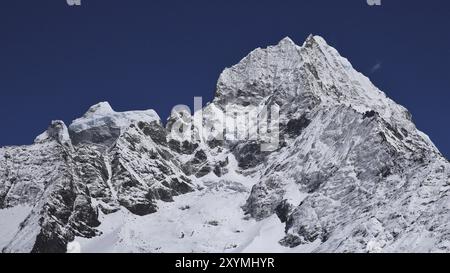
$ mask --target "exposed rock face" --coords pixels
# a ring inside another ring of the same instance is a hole
[[[398,250],[407,251],[412,249],[410,238],[426,237],[435,244],[435,250],[448,251],[450,242],[446,241],[447,233],[423,232],[418,230],[429,230],[436,222],[424,216],[432,211],[449,220],[448,210],[441,207],[450,200],[442,191],[448,192],[449,166],[427,137],[415,128],[407,111],[394,103],[372,85],[365,77],[353,70],[348,62],[340,56],[319,37],[310,37],[303,47],[296,49],[298,64],[285,74],[295,74],[295,70],[304,67],[306,76],[301,83],[316,87],[307,90],[314,92],[312,102],[321,101],[318,105],[312,103],[304,110],[299,106],[300,122],[287,116],[288,121],[288,134],[293,131],[289,125],[294,120],[300,130],[290,136],[300,134],[284,148],[271,157],[260,183],[255,185],[247,202],[246,211],[259,220],[273,214],[289,193],[283,190],[286,184],[295,183],[301,192],[308,193],[306,197],[292,204],[295,208],[288,218],[286,228],[288,235],[284,242],[292,241],[292,246],[319,239],[323,242],[316,251],[353,251]],[[446,229],[447,223],[439,223],[440,229]],[[402,222],[392,221],[392,217],[401,218]],[[372,232],[373,227],[368,222],[376,224],[377,230]],[[298,236],[298,240],[291,239]]]
[[[66,252],[66,242],[72,240],[75,235],[81,234],[87,237],[96,235],[94,227],[98,225],[96,208],[92,207],[87,186],[78,172],[74,168],[74,152],[65,126],[61,121],[52,122],[48,130],[37,138],[34,145],[19,147],[9,147],[0,149],[0,175],[1,179],[0,190],[2,198],[1,208],[6,208],[26,204],[33,206],[32,211],[21,225],[13,240],[5,247],[5,251],[22,252],[26,251],[41,252]]]
[[[172,201],[173,196],[193,191],[195,188],[190,179],[181,172],[181,164],[166,142],[166,131],[156,114],[152,111],[117,113],[105,102],[90,108],[84,117],[75,121],[68,130],[62,121],[54,121],[47,131],[38,137],[33,145],[21,147],[7,147],[0,150],[1,166],[0,183],[1,209],[23,204],[34,206],[32,213],[23,223],[23,227],[3,251],[65,252],[67,243],[76,236],[91,237],[99,234],[94,227],[99,226],[98,211],[108,214],[116,211],[122,206],[139,215],[145,215],[157,211],[156,200]]]
[[[154,110],[123,112],[115,112],[108,103],[100,103],[91,107],[84,116],[76,120],[67,128],[62,121],[53,121],[47,131],[37,137],[33,145],[0,148],[0,210],[25,205],[32,208],[12,239],[2,246],[4,252],[66,252],[67,244],[76,237],[90,238],[99,236],[100,215],[112,214],[124,208],[139,217],[155,213],[164,202],[174,202],[174,197],[195,191],[248,193],[243,209],[249,216],[260,221],[277,214],[286,236],[279,238],[279,243],[287,248],[315,244],[311,251],[324,252],[430,251],[450,251],[450,164],[439,152],[425,134],[417,130],[408,111],[388,98],[364,76],[353,69],[350,63],[318,36],[310,36],[301,47],[286,37],[278,45],[253,51],[238,64],[224,70],[219,79],[215,99],[204,108],[202,119],[204,126],[221,134],[229,134],[228,128],[222,128],[220,110],[232,109],[236,116],[244,116],[249,106],[257,110],[259,119],[265,106],[279,105],[280,109],[279,143],[276,149],[263,151],[260,147],[264,141],[260,139],[206,138],[195,123],[198,113],[192,116],[184,111],[173,111],[165,128]],[[256,182],[249,193],[245,186],[230,175],[222,179],[228,173]],[[180,125],[196,138],[182,139]],[[222,228],[225,224],[210,218],[207,225]],[[224,206],[222,215],[228,215]]]

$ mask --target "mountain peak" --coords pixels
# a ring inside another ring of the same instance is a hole
[[[316,44],[322,46],[329,46],[325,39],[319,35],[309,34],[305,41],[303,46],[308,45]],[[288,35],[281,40],[279,41],[278,46],[289,45],[293,45],[298,46]]]
[[[114,113],[114,111],[110,104],[108,102],[104,101],[96,104],[90,107],[86,113],[85,113],[84,117],[90,117],[94,115],[102,115]]]
[[[55,140],[59,142],[61,144],[65,144],[69,146],[71,146],[71,141],[69,135],[68,129],[64,122],[59,120],[53,120],[47,130],[36,138],[34,143],[40,143],[45,142],[49,140]]]
[[[325,39],[322,37],[318,35],[310,34],[305,41],[303,45],[303,47],[312,47],[312,45],[325,46],[329,47],[329,46]]]
[[[279,45],[283,45],[287,44],[292,45],[296,45],[295,42],[289,37],[287,36],[285,37],[281,40],[280,41],[278,44]]]

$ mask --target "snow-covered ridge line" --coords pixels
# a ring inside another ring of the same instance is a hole
[[[151,123],[152,121],[160,122],[160,118],[157,113],[153,110],[132,111],[122,112],[115,112],[108,102],[101,102],[97,104],[92,106],[91,106],[84,116],[73,121],[69,127],[71,131],[78,132],[94,127],[107,126],[117,126],[118,128],[125,129],[133,122],[138,122],[138,121]]]
[[[214,100],[202,109],[203,122],[217,129],[221,119],[220,111],[231,107],[238,116],[245,116],[250,105],[260,112],[264,106],[280,105],[279,144],[276,150],[262,151],[259,139],[179,139],[172,133],[178,121],[183,121],[194,135],[199,133],[193,117],[172,113],[165,127],[154,110],[116,112],[106,101],[95,105],[68,127],[61,121],[53,121],[47,131],[37,137],[33,145],[0,148],[0,214],[19,215],[5,229],[7,233],[0,245],[3,252],[65,252],[70,241],[71,250],[94,252],[316,252],[450,251],[448,236],[450,219],[450,165],[426,136],[415,127],[408,111],[388,98],[322,38],[311,35],[300,47],[287,37],[276,45],[257,49],[220,75]]]

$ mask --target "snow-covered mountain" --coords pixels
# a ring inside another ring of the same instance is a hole
[[[201,123],[217,130],[222,118],[219,114],[221,110],[232,109],[237,116],[244,116],[248,106],[254,107],[260,114],[264,107],[279,105],[279,142],[276,149],[261,150],[262,140],[211,139],[202,136],[189,140],[180,139],[173,127],[182,122],[195,135],[200,130],[195,122],[200,112],[193,115],[182,111],[173,111],[165,126],[154,110],[115,112],[106,101],[92,106],[83,117],[76,120],[68,127],[61,121],[53,121],[47,130],[36,138],[33,145],[0,148],[0,248],[5,252],[61,252],[70,251],[93,252],[409,252],[450,251],[450,164],[427,137],[415,127],[408,111],[387,97],[319,36],[309,36],[301,47],[286,37],[277,45],[255,50],[233,67],[225,69],[219,78],[215,99],[202,110]]]

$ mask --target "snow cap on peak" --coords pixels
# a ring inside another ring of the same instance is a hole
[[[84,117],[91,117],[95,115],[104,115],[114,113],[114,111],[110,104],[107,102],[100,102],[90,107],[86,113],[85,113]]]
[[[273,47],[277,50],[281,50],[282,52],[286,51],[288,52],[292,52],[296,50],[298,46],[295,43],[290,37],[286,37],[279,41],[279,43]]]
[[[296,45],[295,42],[289,37],[287,36],[281,40],[278,44],[279,45]]]
[[[70,135],[74,144],[83,143],[94,143],[107,145],[111,145],[132,123],[141,122],[150,123],[155,122],[159,123],[160,119],[156,112],[152,110],[117,112],[113,110],[109,103],[105,102],[102,102],[95,105],[91,106],[84,116],[73,121],[69,128]]]
[[[64,122],[60,120],[53,120],[47,130],[36,138],[34,142],[37,143],[42,143],[48,141],[55,140],[61,144],[64,144],[70,147],[72,146],[71,141],[69,135],[68,129]]]
[[[305,41],[304,45],[302,46],[310,47],[315,44],[321,46],[328,46],[327,41],[326,43],[325,39],[318,35],[316,35],[310,34]]]

